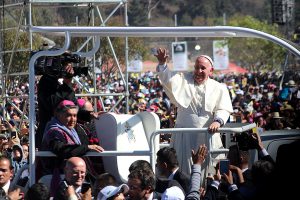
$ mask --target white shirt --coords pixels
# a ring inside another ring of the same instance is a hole
[[[173,180],[174,178],[175,173],[177,172],[179,168],[176,168],[170,175],[168,178],[168,180]]]
[[[10,180],[1,188],[6,192],[4,193],[8,194],[8,192],[10,184]]]

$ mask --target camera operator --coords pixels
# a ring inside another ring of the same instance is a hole
[[[66,62],[62,63],[63,69],[65,73],[61,78],[61,75],[43,74],[38,84],[38,90],[37,94],[38,104],[38,127],[36,135],[36,147],[40,149],[43,136],[43,133],[46,125],[53,115],[54,108],[63,100],[70,100],[76,103],[75,93],[73,89],[71,84],[73,75],[74,75],[74,70],[71,62]],[[62,84],[58,79],[63,78]]]

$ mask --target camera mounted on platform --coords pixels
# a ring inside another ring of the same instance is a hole
[[[45,74],[59,78],[68,77],[66,78],[71,78],[72,76],[65,71],[64,66],[69,63],[73,63],[73,68],[74,72],[73,76],[87,76],[88,74],[88,67],[80,67],[79,64],[82,60],[79,54],[73,54],[70,52],[66,52],[61,55],[55,56],[45,56],[39,57],[36,61],[34,65],[35,69],[35,75],[45,75]],[[31,51],[31,56],[32,56],[39,51],[33,51],[32,53]],[[52,48],[48,50],[56,50],[58,49]]]

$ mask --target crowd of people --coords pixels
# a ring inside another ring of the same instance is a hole
[[[37,183],[31,186],[24,195],[19,188],[15,189],[10,188],[11,184],[10,179],[13,175],[13,168],[11,160],[4,156],[0,156],[1,179],[0,180],[0,199],[48,200],[51,196],[54,200],[89,200],[93,199],[102,200],[148,200],[152,199],[177,200],[197,200],[204,199],[208,200],[227,199],[231,200],[264,199],[281,199],[295,193],[292,186],[285,187],[280,184],[282,180],[291,180],[285,173],[278,170],[280,163],[274,161],[263,146],[259,134],[255,132],[253,139],[255,144],[253,148],[258,151],[259,159],[250,166],[249,150],[239,150],[236,145],[231,145],[227,158],[231,164],[228,167],[229,171],[221,173],[219,163],[215,167],[215,172],[211,175],[203,183],[201,169],[209,151],[205,144],[201,144],[197,149],[191,149],[191,155],[193,163],[192,167],[191,174],[186,174],[182,172],[178,163],[177,154],[176,149],[169,147],[161,148],[157,153],[156,170],[153,169],[148,161],[144,160],[137,160],[132,163],[128,169],[129,173],[127,183],[118,183],[114,174],[104,173],[96,177],[96,181],[92,184],[86,181],[89,171],[86,163],[84,159],[80,157],[71,157],[66,160],[63,169],[63,173],[64,177],[58,185],[54,195],[52,195],[49,187],[43,183]],[[283,187],[286,191],[282,193],[275,191]]]
[[[202,181],[203,173],[201,166],[206,167],[205,159],[207,151],[203,138],[190,137],[182,140],[184,133],[179,137],[171,138],[169,134],[161,135],[161,143],[170,143],[171,147],[162,148],[157,153],[157,173],[146,161],[138,161],[132,164],[129,170],[128,182],[123,184],[117,183],[113,174],[107,174],[102,164],[101,157],[90,158],[82,157],[88,151],[102,152],[106,150],[101,147],[101,138],[97,138],[96,132],[93,120],[103,112],[109,111],[117,113],[126,113],[126,102],[118,96],[109,95],[111,93],[125,93],[125,83],[115,76],[106,84],[102,84],[105,77],[100,74],[96,78],[97,93],[105,93],[109,94],[103,100],[86,97],[75,97],[75,93],[82,93],[79,85],[72,81],[74,71],[71,66],[66,64],[66,77],[53,77],[46,74],[37,80],[37,123],[36,142],[37,150],[45,150],[52,151],[58,157],[43,159],[37,159],[37,179],[47,174],[53,174],[50,188],[40,183],[33,186],[24,195],[24,199],[47,199],[51,196],[55,199],[93,199],[127,199],[216,199],[223,194],[230,199],[258,199],[264,197],[264,191],[269,191],[275,177],[276,162],[272,160],[263,147],[258,134],[254,138],[257,142],[256,148],[263,159],[253,165],[251,175],[251,181],[248,185],[249,177],[244,177],[244,171],[249,168],[247,152],[237,150],[239,157],[233,160],[240,160],[236,163],[231,160],[230,171],[225,174],[220,174],[217,167],[212,181],[208,184]],[[196,59],[195,68],[191,76],[184,76],[180,74],[173,77],[168,71],[166,62],[168,56],[165,51],[159,49],[157,56],[159,63],[157,72],[148,72],[141,74],[131,73],[129,79],[129,113],[133,114],[145,111],[156,113],[160,119],[162,128],[185,127],[207,127],[212,134],[227,123],[256,123],[260,133],[267,130],[288,129],[299,129],[300,105],[299,74],[292,72],[285,72],[285,79],[277,72],[217,75],[213,73],[213,62],[208,56],[202,55]],[[21,198],[22,191],[9,187],[14,184],[25,188],[30,178],[28,170],[28,151],[30,147],[28,137],[28,122],[24,116],[28,109],[25,97],[29,92],[27,83],[20,83],[16,80],[8,89],[9,96],[15,96],[11,101],[7,101],[1,109],[0,130],[0,174],[0,190],[0,197],[15,199]],[[86,88],[92,88],[94,81],[86,77],[80,77]],[[220,139],[220,144],[217,148],[222,147],[220,137],[216,134],[215,145]],[[186,143],[184,151],[182,147],[182,142]],[[62,180],[60,176],[63,172],[65,178]],[[192,149],[197,149],[198,145],[202,144],[197,151]],[[192,162],[188,163],[190,157]],[[262,179],[261,174],[266,180]]]

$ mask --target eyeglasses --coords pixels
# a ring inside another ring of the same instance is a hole
[[[87,173],[83,171],[71,171],[70,173],[74,176],[80,175],[84,175]]]

